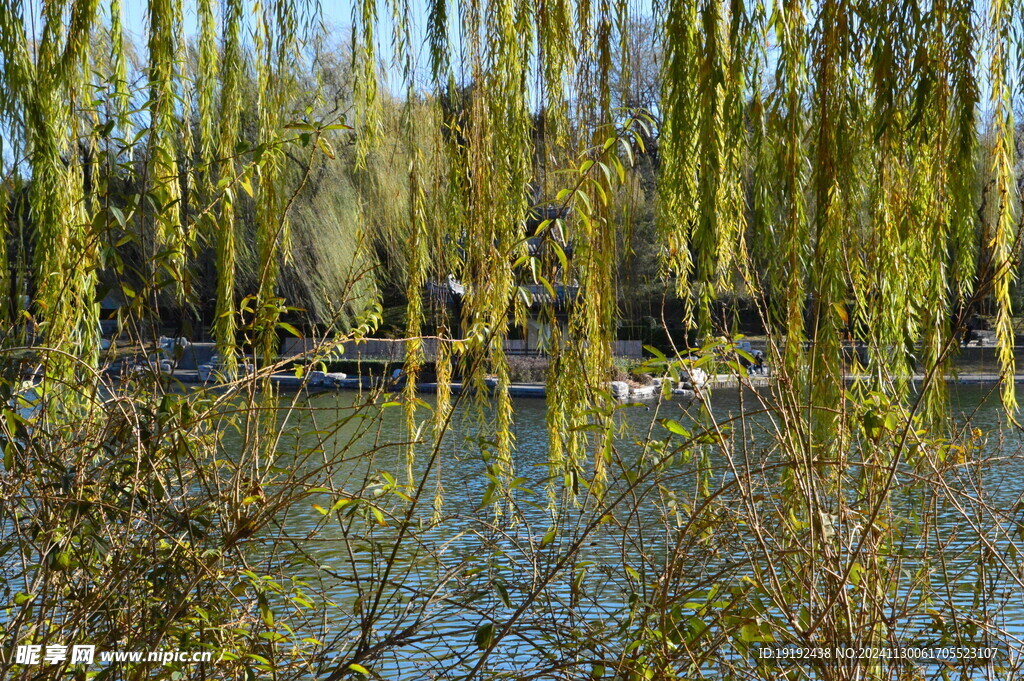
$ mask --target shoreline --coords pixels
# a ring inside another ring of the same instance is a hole
[[[291,374],[272,374],[270,380],[277,387],[292,390],[306,389],[316,393],[337,391],[368,390],[379,388],[388,380],[380,376],[370,376],[336,379],[329,385],[311,383],[308,377],[297,377]],[[720,374],[709,377],[707,387],[711,389],[737,389],[742,386],[753,389],[770,387],[776,380],[773,376],[749,376],[742,379],[732,374]],[[1000,381],[999,373],[980,372],[945,376],[947,384],[982,386],[997,386]],[[546,384],[520,382],[509,384],[509,395],[516,398],[546,398]],[[217,385],[214,381],[206,382],[200,380],[197,370],[178,370],[166,376],[185,384]],[[656,399],[661,394],[657,386],[651,385],[633,389],[627,399]],[[437,393],[438,385],[435,381],[417,384],[417,392],[427,394]],[[869,375],[845,375],[845,382],[851,383],[871,379]],[[459,394],[464,389],[463,382],[455,381],[449,385],[453,394]],[[923,383],[924,374],[916,374],[910,378],[916,384]],[[1024,373],[1014,375],[1014,384],[1024,384]],[[392,392],[402,389],[400,384],[395,384]]]

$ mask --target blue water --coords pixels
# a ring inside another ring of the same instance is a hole
[[[548,498],[548,440],[543,400],[516,401],[514,473],[521,478],[514,511],[496,516],[494,504],[481,505],[489,483],[478,437],[489,416],[470,407],[457,412],[377,607],[375,642],[413,626],[415,634],[371,660],[373,671],[385,678],[457,678],[475,667],[480,653],[474,638],[482,624],[507,622],[574,544],[580,548],[568,567],[546,584],[507,637],[492,651],[484,669],[551,678],[580,678],[587,675],[571,665],[551,677],[569,658],[584,660],[621,653],[638,625],[629,618],[630,601],[650,595],[669,566],[679,601],[691,612],[708,596],[708,585],[743,586],[745,578],[770,570],[752,533],[734,474],[751,481],[755,509],[767,526],[781,521],[773,515],[780,490],[772,421],[764,414],[733,422],[732,417],[758,409],[752,395],[720,390],[711,402],[715,419],[734,428],[728,438],[733,463],[716,447],[709,447],[709,489],[721,491],[722,527],[712,541],[702,543],[679,531],[698,495],[696,463],[676,460],[609,512],[604,523],[589,525],[597,516],[583,486],[574,503],[556,484],[557,521]],[[902,565],[884,598],[892,640],[908,646],[940,641],[933,625],[942,620],[948,628],[978,625],[970,640],[995,640],[1019,652],[1024,634],[1024,591],[1018,585],[1021,561],[1011,548],[1022,513],[1014,508],[1024,487],[1024,468],[1019,439],[985,389],[959,387],[951,400],[954,415],[986,434],[980,450],[968,453],[964,464],[942,474],[948,491],[929,492],[912,480],[932,473],[905,465],[897,474],[892,510],[878,520],[899,527],[889,559]],[[379,496],[381,509],[397,514],[382,528],[357,520],[350,528],[311,506],[329,507],[332,495],[297,505],[281,518],[282,532],[295,539],[319,567],[288,564],[287,573],[318,581],[332,596],[327,634],[328,649],[344,652],[359,632],[357,610],[370,607],[356,595],[380,577],[407,502],[390,492]],[[315,444],[309,436],[282,441],[298,469],[334,459],[329,478],[338,490],[357,490],[369,479],[386,483],[382,470],[405,482],[405,435],[400,408],[390,407],[370,431],[353,440],[354,424]],[[688,427],[700,416],[697,405],[669,402],[621,409],[607,500],[626,487],[623,472],[638,467],[649,429],[656,439],[668,433],[651,419],[672,417]],[[353,394],[333,393],[301,399],[290,423],[323,426],[349,414],[362,398]],[[856,545],[861,517],[836,520],[830,551],[848,552]],[[432,498],[438,479],[444,488],[443,521],[432,527]],[[420,445],[413,468],[416,482],[423,479],[431,448]],[[687,545],[686,559],[665,565],[678,540]],[[928,504],[936,522],[923,525],[913,511]],[[296,556],[278,553],[263,566],[272,571]],[[918,603],[925,574],[934,586],[928,603]],[[605,639],[610,649],[586,650],[585,639]],[[980,568],[977,556],[981,545],[991,548],[989,559]],[[365,533],[368,541],[351,541],[353,528]],[[942,668],[934,665],[921,668],[928,679]],[[856,506],[857,489],[845,489],[843,494]],[[780,611],[764,598],[767,617]],[[987,588],[975,592],[981,569]],[[558,528],[549,544],[543,540],[553,526]],[[1000,633],[996,639],[984,638],[984,631]],[[465,598],[478,588],[477,600]],[[713,659],[704,668],[714,673]]]

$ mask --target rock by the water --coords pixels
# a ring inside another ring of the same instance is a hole
[[[651,399],[657,396],[659,390],[657,386],[653,385],[646,386],[640,386],[632,389],[631,396],[638,399]]]
[[[335,388],[340,386],[340,383],[348,378],[347,373],[337,372],[328,372],[330,373],[325,373],[321,383],[325,387],[330,387]]]
[[[628,383],[624,381],[610,381],[608,386],[613,396],[620,400],[628,398],[630,391]]]

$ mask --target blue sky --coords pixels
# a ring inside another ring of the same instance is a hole
[[[425,0],[408,0],[412,16],[414,55],[418,72],[417,85],[427,86],[426,79],[427,63],[424,30],[426,21],[427,5]],[[352,18],[352,0],[309,0],[320,3],[324,24],[344,41]],[[145,44],[147,0],[122,0],[124,21],[124,27],[137,47],[144,49]],[[378,0],[378,14],[381,22],[378,28],[378,55],[386,65],[390,64],[393,54],[390,15],[390,9],[386,0]],[[981,108],[982,117],[990,109],[987,64],[983,61],[980,68]],[[191,36],[196,34],[196,0],[182,0],[185,7],[185,30]],[[630,0],[631,12],[634,16],[647,16],[652,12],[652,0]],[[449,17],[452,24],[450,32],[453,43],[457,40],[457,7],[460,0],[449,0]],[[33,18],[37,17],[43,0],[24,0],[30,9],[25,15]],[[392,90],[402,89],[396,68],[386,68],[389,73],[390,86]],[[987,18],[987,0],[976,0],[976,9],[982,24]],[[109,11],[109,0],[100,0],[101,11],[105,21]],[[39,23],[30,19],[29,33],[39,29]],[[1011,78],[1016,79],[1016,69],[1011,67]],[[213,0],[217,7],[224,0]]]
[[[352,23],[352,1],[319,0],[325,25],[339,36],[345,36]],[[409,0],[414,29],[412,38],[418,70],[425,73],[427,66],[424,29],[426,24],[427,4],[422,0]],[[144,45],[147,0],[122,0],[124,28],[132,37],[136,45]],[[390,63],[394,53],[392,46],[392,31],[389,10],[384,0],[378,0],[378,13],[381,23],[378,29],[378,54],[385,64]],[[195,0],[184,0],[186,14],[185,23],[186,33],[191,36],[197,32],[196,5]],[[652,13],[652,0],[630,0],[631,12],[637,16],[646,16]],[[453,43],[457,40],[457,0],[449,0],[450,35]],[[108,14],[109,0],[101,0],[101,10],[106,18]],[[29,0],[33,5],[40,0]],[[221,0],[213,0],[218,6]]]

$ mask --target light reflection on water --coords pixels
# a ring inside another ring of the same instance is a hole
[[[445,570],[454,565],[477,565],[505,583],[513,609],[545,566],[533,563],[537,541],[551,524],[546,488],[548,445],[545,405],[542,400],[516,400],[514,469],[533,494],[519,493],[521,515],[518,525],[497,524],[492,507],[479,508],[488,484],[478,442],[476,421],[470,408],[457,412],[438,463],[444,492],[444,520],[438,527],[414,532],[416,541],[400,554],[399,569],[390,577],[410,592],[444,581]],[[1019,639],[1024,636],[1024,592],[995,560],[985,575],[998,602],[978,602],[973,587],[979,576],[976,557],[977,535],[966,518],[974,517],[997,551],[1008,551],[1004,530],[1014,530],[1021,514],[1011,512],[1024,489],[1024,463],[1019,455],[1019,436],[1006,426],[1000,407],[989,388],[959,386],[950,397],[954,415],[986,434],[984,456],[994,458],[981,471],[966,467],[950,480],[964,494],[953,496],[960,508],[941,495],[903,494],[901,486],[896,489],[896,515],[907,519],[904,564],[908,579],[900,588],[904,594],[922,551],[945,543],[945,574],[950,575],[945,602],[936,601],[931,609],[942,615],[952,608],[970,613]],[[633,560],[636,537],[599,529],[588,536],[579,553],[594,578],[588,598],[580,601],[568,578],[550,583],[546,609],[578,627],[617,626],[636,586],[623,569],[624,562]],[[417,678],[427,668],[465,672],[474,661],[473,633],[484,617],[465,609],[438,604],[426,629],[436,638],[398,651],[374,667],[385,678]],[[362,438],[333,478],[340,489],[360,487],[364,477],[384,470],[404,482],[406,461],[405,434],[400,407],[386,409],[377,428]],[[381,556],[366,545],[352,559],[340,529],[310,505],[292,508],[282,522],[288,534],[298,539],[316,536],[304,548],[325,566],[343,575],[380,570]],[[662,510],[654,494],[637,504],[637,517],[632,519],[631,534],[642,534],[642,547],[657,560],[670,552]],[[348,412],[357,399],[353,393],[328,393],[310,397],[301,404],[312,411],[293,415],[291,423],[301,431],[316,413],[317,428]],[[512,637],[493,652],[491,669],[513,670],[544,655],[542,631],[536,641]],[[644,407],[623,409],[624,430],[616,449],[624,461],[635,459],[655,411]],[[771,456],[765,417],[755,417],[746,432],[746,457],[754,461]],[[378,628],[383,632],[410,620],[416,598],[402,598],[396,586]],[[331,596],[339,605],[338,617],[352,616],[357,591],[350,579],[327,580]],[[753,406],[748,396],[742,404],[736,391],[720,391],[713,397],[713,411],[719,421]],[[923,526],[910,520],[915,505],[934,504],[936,521],[922,540]],[[918,638],[931,621],[926,617],[919,621],[894,623],[903,640]],[[732,474],[720,458],[713,458],[713,486],[731,481]],[[569,505],[560,521],[566,529],[587,516],[585,511]],[[693,473],[665,481],[681,493],[693,491]],[[430,451],[422,445],[413,466],[415,480],[422,479]],[[432,482],[416,515],[425,522],[431,517]],[[1000,527],[981,507],[981,501],[1006,513]],[[664,404],[657,416],[680,418],[681,404]],[[733,557],[742,558],[746,537],[733,538]],[[349,428],[328,440],[327,449],[346,441]],[[377,533],[383,549],[390,549],[390,528]],[[702,566],[702,571],[727,564],[729,555]],[[292,445],[308,448],[315,440],[305,436]],[[496,606],[493,592],[482,599],[488,607]],[[298,576],[313,577],[307,568],[296,567]],[[440,560],[423,561],[423,556],[437,552]],[[498,612],[512,613],[498,602]],[[664,431],[655,428],[655,437],[664,437]]]

